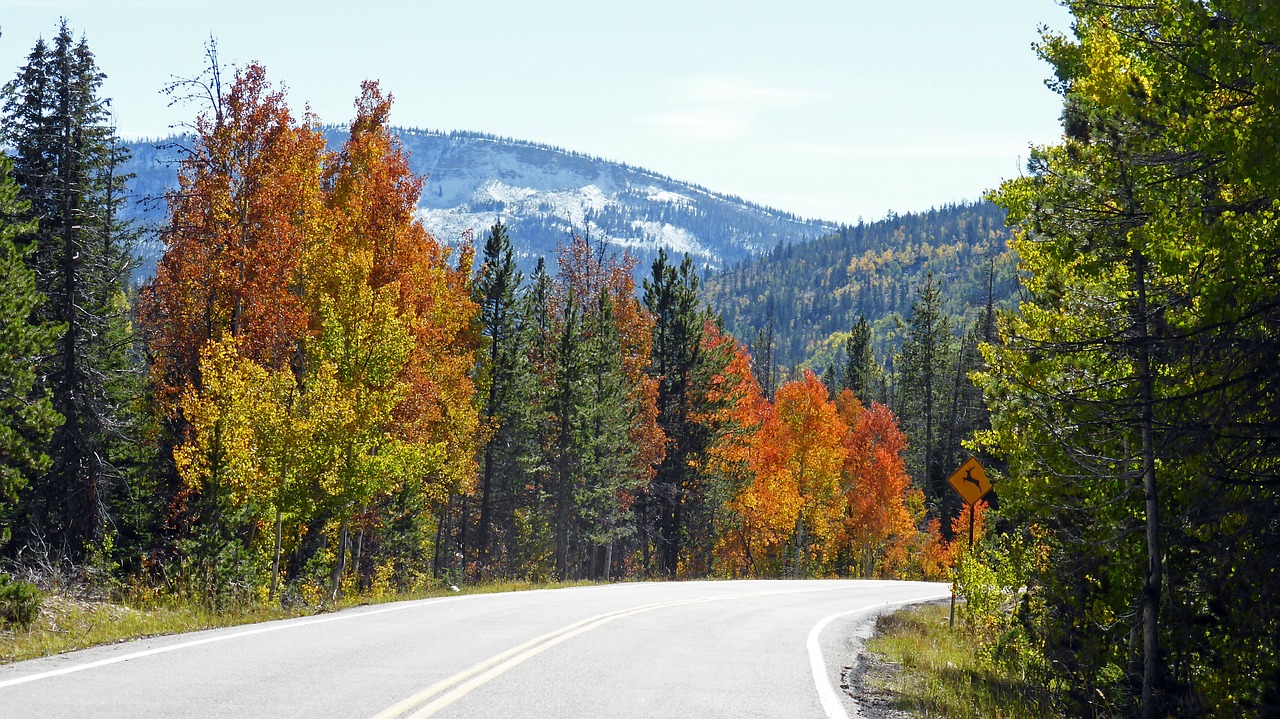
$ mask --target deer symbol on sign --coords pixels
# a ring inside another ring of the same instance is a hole
[[[966,473],[963,479],[965,481],[971,483],[980,489],[981,489],[981,483],[976,479],[972,478],[972,468],[968,468],[970,469],[966,469]]]

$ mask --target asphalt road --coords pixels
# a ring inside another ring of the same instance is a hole
[[[840,667],[851,662],[849,636],[852,627],[887,606],[948,596],[947,585],[891,581],[818,580],[642,583],[445,598],[371,606],[319,616],[131,642],[0,667],[0,717],[165,717],[338,717],[354,719],[421,719],[425,717],[754,717],[813,718],[857,715],[838,687]]]

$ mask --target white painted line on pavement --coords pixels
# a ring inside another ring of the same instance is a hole
[[[856,589],[864,589],[865,585],[845,585],[832,587],[804,588],[751,592],[727,595],[716,595],[642,605],[597,615],[566,626],[535,638],[494,656],[448,678],[438,681],[376,714],[370,719],[427,719],[477,688],[533,657],[571,638],[618,619],[662,608],[735,599]],[[885,605],[876,605],[855,611],[868,611]],[[928,600],[927,598],[899,602],[905,604]],[[838,615],[824,619],[823,625]],[[408,715],[416,706],[420,708]]]
[[[820,620],[809,632],[806,643],[815,685],[824,711],[828,719],[850,719],[842,703],[831,682],[821,650],[819,639],[822,630],[833,620],[843,617],[950,597],[950,593],[942,594],[895,602],[881,604],[835,613]]]
[[[308,619],[287,619],[246,630],[221,634],[171,645],[133,652],[82,664],[75,665],[0,681],[0,689],[7,687],[79,672],[132,660],[204,645],[255,635],[371,616],[457,601],[484,598],[508,597],[518,594],[527,594],[550,591],[569,591],[587,589],[601,589],[627,585],[605,585],[601,586],[574,587],[550,590],[529,590],[525,592],[506,592],[482,593],[393,603],[384,607],[363,611],[345,611]]]

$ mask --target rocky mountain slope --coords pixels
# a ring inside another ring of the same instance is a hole
[[[459,243],[469,234],[479,243],[487,229],[499,219],[508,225],[523,266],[531,267],[538,256],[554,256],[556,244],[574,232],[631,252],[645,268],[660,246],[679,255],[688,252],[701,267],[717,269],[780,245],[825,235],[838,229],[834,223],[808,220],[642,169],[548,146],[474,133],[402,129],[398,131],[413,170],[427,177],[418,211],[424,223],[442,242]],[[126,170],[136,175],[131,186],[138,199],[133,215],[151,227],[163,222],[163,191],[175,184],[177,151],[170,140],[131,142],[133,157]],[[138,275],[149,276],[162,248],[153,238],[142,247],[143,263]],[[325,132],[332,147],[339,145],[346,132],[331,128]]]

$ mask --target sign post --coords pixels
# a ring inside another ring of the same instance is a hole
[[[968,547],[971,552],[974,542],[975,506],[992,488],[986,476],[985,469],[976,458],[971,457],[957,471],[950,476],[948,482],[969,507],[969,530]],[[956,585],[953,580],[950,613],[950,626],[954,628]]]

